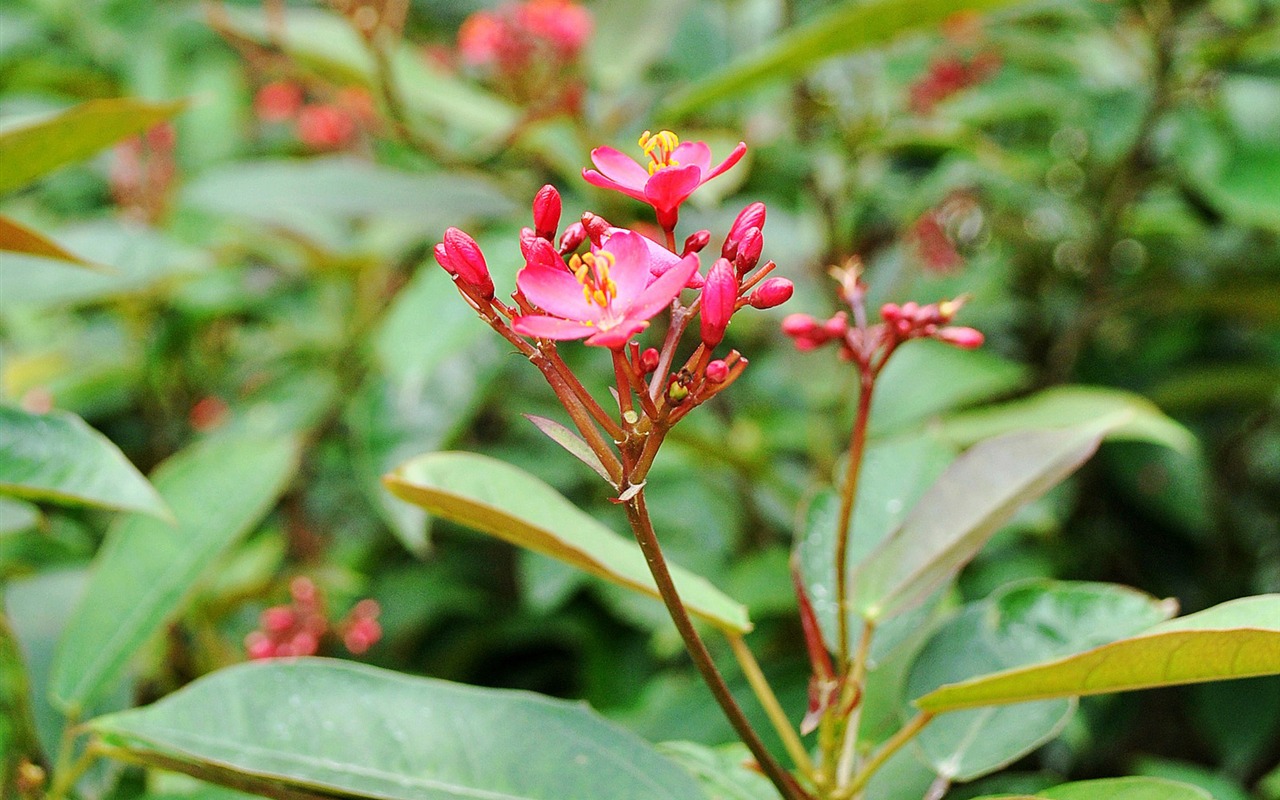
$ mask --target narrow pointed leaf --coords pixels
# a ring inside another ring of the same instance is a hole
[[[173,518],[154,488],[114,444],[75,415],[58,411],[37,415],[14,407],[0,405],[0,494],[47,502],[141,512],[166,520]]]
[[[1013,0],[855,0],[848,0],[773,39],[766,47],[737,60],[721,70],[673,93],[654,117],[669,120],[683,118],[707,105],[740,95],[763,84],[803,74],[828,58],[885,44],[902,34],[934,27],[954,14],[966,11],[985,11],[1012,4]]]
[[[1197,613],[1156,625],[1145,633],[1056,660],[946,685],[917,699],[914,705],[926,711],[938,712],[1051,698],[1089,695],[1238,678],[1280,674],[1280,593],[1234,600]]]
[[[582,438],[563,425],[551,419],[535,415],[525,414],[524,416],[542,432],[572,455],[577,458],[612,485],[613,482],[603,464]]]
[[[155,485],[178,519],[175,526],[137,515],[122,518],[108,531],[106,542],[96,558],[91,581],[60,642],[51,677],[51,695],[69,713],[82,710],[119,680],[133,654],[167,621],[177,613],[199,577],[238,539],[254,527],[274,504],[296,470],[300,446],[294,436],[220,435],[190,446],[161,465],[154,474]]]
[[[585,706],[524,692],[480,688],[406,675],[349,662],[310,658],[243,663],[208,676],[152,705],[100,718],[89,724],[105,743],[130,760],[185,772],[250,791],[274,790],[395,800],[706,800],[694,779],[639,738],[599,717]]]
[[[987,541],[1022,506],[1038,498],[1078,468],[1095,451],[1104,433],[1128,417],[1118,417],[1072,428],[1018,432],[983,441],[960,456],[924,494],[899,528],[875,549],[851,576],[851,607],[868,620],[882,620],[924,598],[971,559]]]
[[[109,271],[106,268],[81,258],[39,232],[8,217],[0,214],[0,251],[28,255],[71,263],[89,269]]]
[[[17,771],[23,759],[37,764],[42,758],[30,702],[30,681],[16,636],[10,629],[4,608],[0,605],[0,797],[17,797]]]
[[[659,596],[639,546],[618,535],[581,510],[541,480],[513,466],[491,458],[468,453],[446,452],[424,455],[405,464],[383,478],[392,493],[435,514],[565,562],[594,575],[655,597]],[[690,612],[722,628],[739,633],[752,629],[745,608],[699,577],[673,564],[671,570],[682,599]]]
[[[109,99],[90,101],[32,123],[11,128],[0,133],[0,194],[19,188],[41,176],[62,166],[85,159],[105,147],[129,136],[141,133],[161,122],[174,116],[184,108],[185,102],[150,103],[134,99]]]

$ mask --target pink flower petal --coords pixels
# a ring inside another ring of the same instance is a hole
[[[512,325],[514,330],[520,335],[559,340],[579,339],[599,332],[598,328],[588,325],[554,317],[541,315],[525,315],[515,319]]]
[[[680,256],[672,252],[662,245],[646,236],[640,235],[648,253],[648,264],[651,277],[655,277],[661,275],[680,261]],[[626,232],[627,229],[619,228],[610,228],[607,233],[607,237],[617,233]]]
[[[730,155],[715,168],[704,176],[703,183],[723,173],[738,163],[746,153],[747,147],[744,142],[739,142]]]
[[[597,147],[591,153],[591,160],[603,176],[621,185],[638,191],[642,190],[649,177],[647,169],[628,156],[615,149],[607,147]]]
[[[651,283],[645,290],[626,310],[625,315],[626,319],[649,319],[670,304],[678,295],[698,269],[699,261],[696,254],[690,254],[682,259],[679,263]]]
[[[647,202],[642,188],[636,189],[613,180],[594,170],[584,169],[581,176],[589,183],[601,188],[617,191],[642,202]]]
[[[615,259],[615,264],[609,274],[617,285],[617,298],[614,302],[615,307],[625,307],[634,301],[646,287],[651,279],[649,250],[644,243],[645,238],[637,233],[625,230],[609,237],[601,249],[611,253]]]
[[[672,158],[679,166],[696,165],[704,175],[710,169],[711,156],[710,148],[703,142],[698,141],[681,143],[672,153]]]
[[[644,201],[650,203],[657,211],[673,211],[702,183],[700,168],[694,165],[661,169],[648,179],[644,192]]]
[[[542,268],[533,264],[520,270],[517,276],[517,286],[531,303],[552,315],[573,320],[584,321],[597,319],[601,310],[585,299],[582,286],[568,270]]]
[[[616,325],[605,330],[600,331],[586,340],[586,344],[617,349],[623,347],[636,335],[649,326],[647,321],[625,319]]]

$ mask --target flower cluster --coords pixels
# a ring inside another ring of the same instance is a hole
[[[246,652],[251,659],[309,656],[317,653],[325,636],[332,632],[353,655],[364,653],[381,638],[382,632],[377,619],[381,611],[378,603],[370,599],[360,600],[343,621],[331,623],[328,617],[324,598],[318,587],[309,578],[297,577],[290,584],[291,604],[267,608],[260,614],[259,627],[245,638]]]
[[[982,52],[971,57],[945,56],[932,60],[924,74],[909,87],[909,100],[911,109],[917,114],[924,115],[931,113],[937,104],[965,89],[984,82],[998,71],[1001,61],[999,55],[991,52]]]
[[[577,61],[592,32],[592,18],[587,9],[569,0],[527,0],[508,4],[494,11],[478,11],[465,20],[458,33],[458,55],[465,65],[482,71],[496,84],[497,88],[519,102],[576,107],[582,88],[574,76]]]
[[[265,124],[278,127],[292,127],[299,141],[313,151],[332,151],[345,149],[355,143],[362,128],[373,125],[377,117],[372,99],[366,90],[356,87],[339,89],[331,102],[308,102],[303,87],[294,82],[281,80],[266,84],[255,94],[254,107],[258,119]]]
[[[881,322],[872,326],[867,323],[865,309],[866,287],[862,280],[860,266],[855,262],[832,272],[841,287],[841,296],[851,307],[853,322],[848,312],[842,311],[823,321],[806,314],[791,314],[783,320],[782,329],[793,341],[798,350],[811,351],[831,342],[839,345],[841,358],[856,363],[864,373],[875,375],[898,346],[911,339],[930,338],[966,349],[978,348],[983,342],[983,335],[976,329],[949,324],[964,303],[964,298],[923,305],[912,302],[902,304],[886,303],[880,308]]]
[[[540,368],[599,459],[604,473],[619,489],[640,484],[665,431],[696,406],[728,387],[748,365],[737,351],[715,358],[733,316],[745,307],[768,309],[788,300],[794,290],[789,280],[770,276],[775,262],[762,262],[766,206],[754,202],[742,210],[725,237],[718,256],[703,273],[700,254],[711,242],[711,231],[696,231],[677,249],[675,231],[679,208],[698,186],[738,163],[746,149],[742,144],[714,169],[705,142],[681,143],[671,131],[643,135],[641,145],[652,161],[647,169],[611,148],[596,148],[591,157],[600,171],[584,170],[585,180],[646,202],[655,209],[666,243],[634,230],[619,228],[590,211],[561,231],[562,199],[555,187],[545,185],[532,200],[533,226],[521,231],[519,247],[523,261],[509,305],[498,297],[485,257],[473,238],[453,227],[434,248],[435,259],[454,278],[456,287],[483,319]],[[613,351],[619,418],[606,414],[555,353],[556,342],[577,340]],[[663,311],[670,313],[661,346],[643,348],[637,339]],[[697,319],[698,342],[681,367],[675,366],[683,335]],[[621,452],[615,455],[608,443],[611,438]]]

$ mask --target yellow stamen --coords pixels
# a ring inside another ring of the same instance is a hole
[[[679,162],[672,158],[673,152],[679,145],[679,140],[676,134],[667,130],[661,130],[656,135],[647,130],[639,139],[639,145],[646,155],[650,156],[651,162],[648,166],[648,171],[650,175],[663,168],[679,166]]]
[[[569,267],[578,282],[582,285],[584,300],[607,310],[611,302],[617,295],[617,284],[610,276],[610,270],[616,263],[614,256],[606,251],[595,253],[587,253],[580,256],[575,254],[570,260]]]

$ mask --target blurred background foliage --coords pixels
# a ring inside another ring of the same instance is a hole
[[[782,312],[834,310],[828,266],[860,257],[877,302],[970,297],[960,321],[985,331],[989,345],[975,354],[912,344],[885,378],[872,425],[877,438],[921,427],[983,425],[974,409],[1066,383],[1127,390],[1145,397],[1197,435],[1183,452],[1146,442],[1111,442],[1073,481],[1018,517],[962,575],[954,599],[971,600],[1025,577],[1116,581],[1180,600],[1184,612],[1280,587],[1280,11],[1276,0],[1046,0],[962,3],[991,14],[958,14],[944,1],[602,0],[587,3],[594,29],[580,55],[539,54],[516,69],[458,51],[458,28],[484,4],[468,0],[308,3],[9,0],[0,5],[0,127],[99,98],[188,99],[174,123],[3,196],[3,212],[109,272],[7,253],[0,257],[0,390],[6,403],[74,411],[108,436],[145,472],[193,442],[239,430],[293,432],[306,446],[279,506],[204,573],[180,615],[137,661],[132,681],[103,706],[153,699],[214,668],[246,658],[244,639],[299,575],[316,583],[338,617],[365,596],[380,603],[383,638],[361,658],[398,670],[582,699],[651,740],[730,741],[731,733],[689,667],[661,607],[537,556],[424,517],[381,490],[378,477],[414,454],[450,447],[488,453],[532,471],[617,529],[621,522],[595,478],[519,415],[558,416],[551,393],[474,318],[429,255],[447,225],[464,226],[482,242],[499,286],[511,286],[530,197],[547,181],[564,192],[568,219],[590,208],[620,225],[649,221],[635,204],[587,187],[577,175],[599,143],[629,150],[640,131],[668,127],[721,153],[743,138],[748,162],[697,194],[681,231],[722,230],[747,201],[768,203],[765,253],[798,288],[783,310],[742,317],[729,337],[753,364],[733,390],[676,430],[648,485],[649,503],[670,556],[748,604],[759,630],[752,640],[794,716],[802,714],[808,670],[785,566],[797,520],[845,447],[854,374],[827,352],[798,357],[776,329]],[[1280,799],[1280,680],[1262,679],[1089,700],[1066,730],[1037,753],[948,797],[1030,789],[1076,778],[1136,772],[1212,784],[1218,800]],[[104,513],[0,500],[0,582],[38,684],[110,518]],[[564,348],[582,374],[609,375],[600,353]]]

